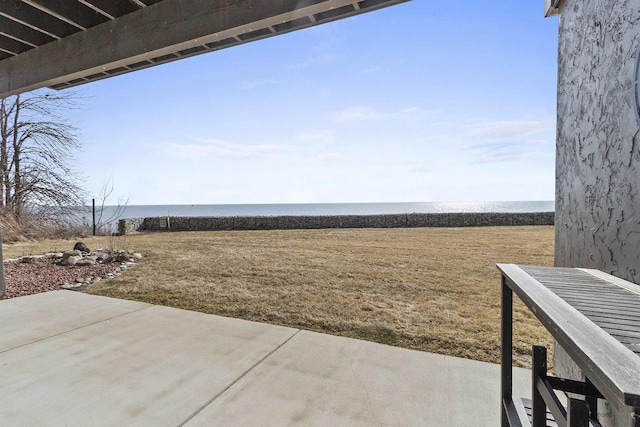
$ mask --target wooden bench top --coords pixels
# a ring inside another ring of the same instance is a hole
[[[520,266],[512,264],[498,264],[505,282],[535,315],[605,397],[614,404],[640,407],[640,286],[634,284],[596,270],[549,267]]]

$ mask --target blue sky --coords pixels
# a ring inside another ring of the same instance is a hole
[[[80,93],[86,97],[82,110],[73,116],[84,146],[77,163],[91,196],[98,196],[102,185],[112,177],[115,185],[112,202],[118,197],[128,198],[128,204],[299,203],[554,200],[555,115],[557,60],[557,18],[543,18],[543,1],[507,1],[494,8],[476,0],[445,2],[415,0],[404,4],[301,31],[179,61],[81,86]]]

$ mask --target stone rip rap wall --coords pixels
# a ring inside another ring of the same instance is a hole
[[[145,219],[146,218],[135,218],[131,219],[127,219],[119,220],[118,227],[118,231],[120,235],[128,234],[142,229]]]
[[[423,227],[459,227],[482,226],[554,225],[554,212],[549,212],[536,213],[425,213],[378,215],[317,216],[209,217],[155,217],[128,219],[119,220],[119,234],[126,234],[136,231],[205,231],[228,230],[319,229],[336,228],[400,228]]]

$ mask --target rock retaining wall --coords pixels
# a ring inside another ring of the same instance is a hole
[[[125,234],[129,234],[133,232],[140,231],[143,229],[145,218],[135,218],[131,219],[125,219],[119,220],[118,227],[118,231],[121,235]]]
[[[554,225],[554,212],[543,212],[539,213],[426,213],[374,215],[306,216],[203,217],[152,217],[119,220],[119,234],[128,234],[135,231],[207,231],[230,230],[266,230],[349,228],[389,228],[499,226]]]

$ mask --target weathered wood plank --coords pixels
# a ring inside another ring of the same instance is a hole
[[[593,304],[604,303],[608,305],[618,306],[619,305],[624,306],[628,306],[633,309],[636,308],[631,300],[623,301],[618,298],[608,298],[604,296],[600,297],[596,295],[584,294],[586,296],[582,297],[574,293],[572,294],[568,294],[560,292],[555,292],[552,288],[551,290],[557,295],[563,299],[568,301],[570,300],[583,303],[584,304]]]
[[[640,319],[640,314],[633,313],[627,312],[623,310],[618,310],[614,308],[602,308],[584,304],[569,304],[580,311],[582,308],[586,312],[591,312],[595,313],[615,315],[622,316],[623,318],[636,319]]]
[[[597,324],[600,325],[601,322],[607,323],[608,322],[612,322],[617,325],[625,325],[635,329],[640,330],[640,320],[635,320],[631,319],[610,317],[601,315],[593,314],[589,314],[587,317]]]
[[[577,296],[572,296],[568,297],[562,294],[557,295],[572,305],[577,304],[581,304],[585,306],[602,307],[607,308],[624,309],[631,313],[636,313],[640,314],[640,308],[636,305],[634,305],[638,303],[635,301],[626,301],[612,300],[589,298],[581,298]]]
[[[635,299],[635,297],[628,294],[617,294],[607,289],[600,289],[596,290],[578,287],[574,289],[565,289],[553,286],[548,286],[544,285],[555,293],[566,295],[568,297],[581,295],[588,296],[594,298],[605,298],[614,300],[619,299]]]
[[[604,329],[612,330],[620,332],[625,332],[630,334],[634,334],[636,336],[640,336],[640,327],[629,325],[619,324],[614,321],[604,321],[596,323],[597,325]]]
[[[625,344],[640,344],[640,335],[636,332],[622,331],[614,329],[606,328],[602,328],[607,332],[619,341]]]

